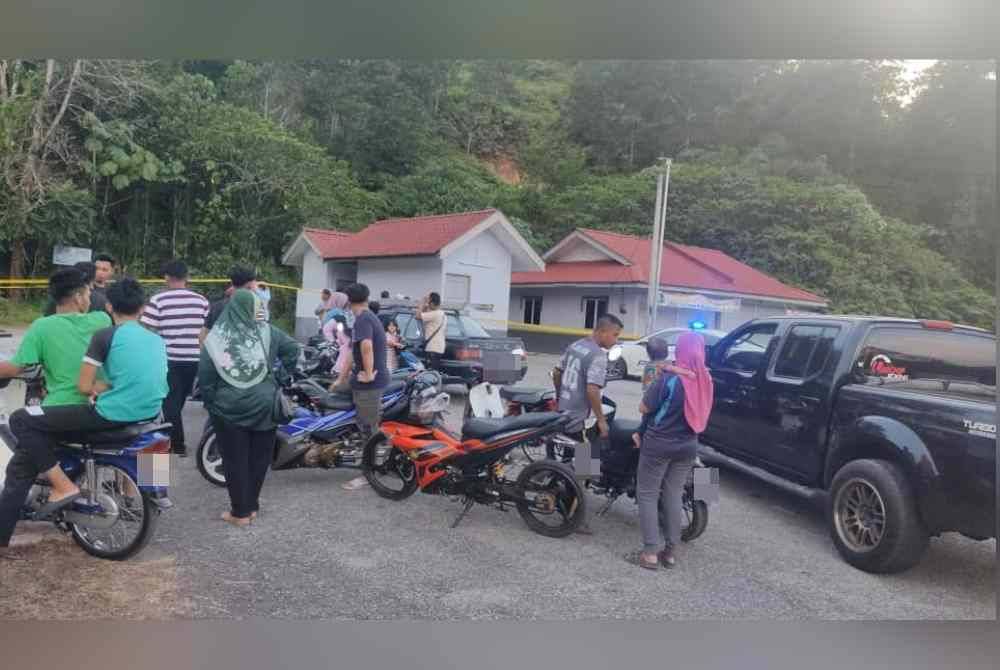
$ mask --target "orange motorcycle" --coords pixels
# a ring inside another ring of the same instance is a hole
[[[547,440],[570,440],[562,433],[568,417],[558,412],[540,412],[501,418],[466,418],[459,436],[444,427],[441,417],[450,404],[450,397],[441,391],[442,379],[435,371],[420,372],[411,395],[409,412],[404,420],[386,421],[365,446],[362,459],[362,470],[375,492],[385,498],[400,501],[418,491],[461,498],[465,506],[452,525],[456,527],[476,502],[505,510],[514,507],[531,530],[549,537],[563,537],[573,533],[585,517],[585,496],[572,471],[565,465],[552,461],[536,461],[529,464],[512,480],[505,476],[511,451],[526,444]]]

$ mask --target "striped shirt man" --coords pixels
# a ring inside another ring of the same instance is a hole
[[[210,308],[209,303],[205,297],[198,293],[185,288],[165,290],[153,296],[147,305],[141,318],[141,323],[160,335],[165,341],[169,361],[186,362],[198,362],[200,354],[199,334],[204,324]]]

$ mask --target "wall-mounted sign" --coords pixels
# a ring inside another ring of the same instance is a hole
[[[53,264],[57,266],[71,266],[79,262],[91,261],[92,257],[92,250],[88,248],[84,248],[60,245],[55,245],[53,249]]]
[[[731,312],[740,310],[741,299],[725,299],[713,298],[699,294],[660,292],[659,294],[659,306],[689,309],[695,309],[716,312]]]

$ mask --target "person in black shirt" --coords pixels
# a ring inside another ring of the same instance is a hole
[[[95,283],[96,271],[96,267],[95,263],[87,261],[81,261],[72,266],[84,273],[85,280],[91,288],[90,312],[103,312],[110,313],[108,309],[108,302],[103,291],[99,291]],[[56,302],[50,297],[43,312],[43,316],[50,316],[56,313]]]
[[[369,288],[363,284],[352,284],[345,291],[348,296],[351,310],[355,317],[352,329],[352,341],[351,358],[344,365],[353,366],[354,372],[351,381],[351,385],[358,425],[367,437],[380,429],[382,393],[390,380],[387,364],[385,330],[380,320],[369,308]],[[368,483],[364,477],[358,477],[343,485],[346,490],[360,489]]]
[[[255,293],[257,286],[257,276],[254,270],[241,266],[234,266],[230,272],[229,276],[231,284],[227,291],[226,296],[212,304],[204,325],[199,336],[199,340],[202,344],[205,338],[220,316],[228,303],[232,292],[238,289],[247,289]]]

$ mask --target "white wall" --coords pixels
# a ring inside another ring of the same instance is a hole
[[[523,307],[522,296],[542,296],[541,325],[580,329],[585,329],[585,313],[582,307],[582,297],[609,297],[608,311],[623,321],[625,334],[638,334],[641,315],[639,304],[639,292],[635,289],[625,289],[624,296],[622,288],[600,287],[595,286],[586,288],[578,287],[512,288],[509,311],[510,321],[523,322]],[[627,312],[623,315],[619,308],[623,303]]]
[[[484,327],[492,331],[506,333],[507,329],[506,319],[509,313],[511,265],[511,254],[503,244],[489,231],[476,237],[446,257],[443,262],[443,274],[465,275],[470,277],[470,298],[469,315],[483,323]],[[473,308],[472,304],[493,305],[492,311]]]
[[[387,290],[394,296],[400,293],[417,300],[431,291],[441,293],[443,289],[443,277],[441,260],[435,257],[413,257],[411,258],[380,258],[359,260],[357,268],[357,281],[366,285],[371,290],[372,299],[377,300],[383,290]]]
[[[311,248],[307,248],[303,257],[302,276],[302,290],[298,290],[296,304],[296,318],[313,317],[313,311],[320,300],[320,291],[327,286],[327,273],[324,261]]]
[[[647,318],[645,289],[627,288],[624,298],[627,314],[620,314],[619,305],[622,301],[622,292],[620,288],[613,289],[606,287],[569,287],[523,288],[515,286],[511,290],[509,320],[523,323],[523,304],[521,298],[525,296],[541,296],[543,301],[541,320],[541,325],[582,329],[584,325],[584,313],[581,308],[582,296],[610,296],[609,311],[623,320],[625,334],[645,335]],[[739,311],[716,313],[712,311],[659,307],[655,328],[685,327],[693,320],[703,320],[708,328],[729,331],[753,319],[785,314],[785,305],[777,303],[744,300]]]
[[[566,247],[550,258],[548,262],[577,262],[600,261],[606,262],[610,260],[606,254],[587,243],[578,239],[568,243]]]

